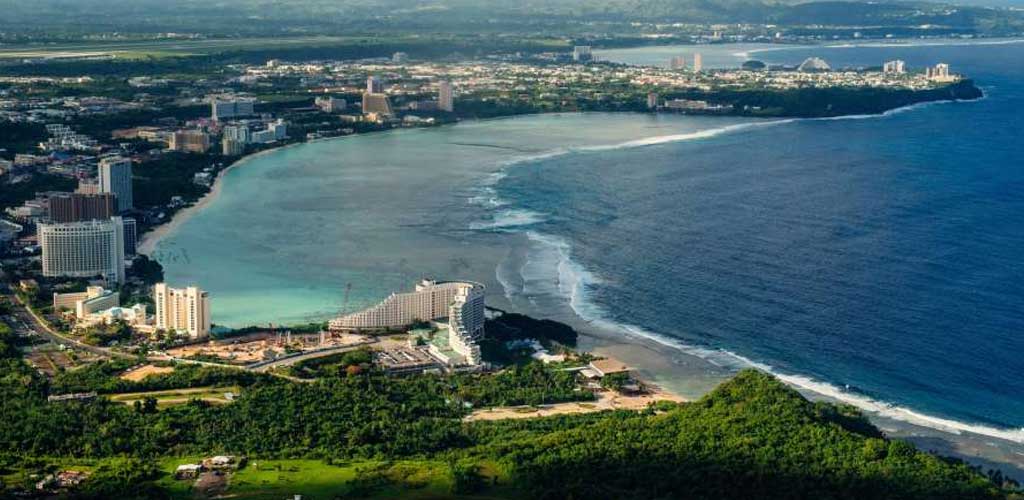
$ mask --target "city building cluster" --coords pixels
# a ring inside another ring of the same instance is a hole
[[[317,75],[305,81],[312,91],[350,93],[357,91],[353,78],[366,78],[366,87],[362,94],[362,110],[373,118],[392,115],[398,111],[452,110],[456,92],[460,98],[470,100],[509,99],[522,102],[553,101],[572,99],[613,100],[641,88],[657,87],[660,92],[688,90],[702,91],[755,89],[780,90],[841,87],[922,90],[960,79],[941,64],[922,72],[909,72],[902,60],[878,69],[833,69],[824,59],[813,57],[794,67],[768,67],[763,64],[744,64],[742,68],[705,69],[702,55],[698,52],[671,57],[666,67],[621,65],[596,62],[592,51],[586,45],[574,48],[570,62],[539,64],[533,61],[489,59],[448,63],[404,60],[400,65],[390,61],[333,62],[292,64],[278,63],[273,66],[251,66],[244,69],[251,82],[267,81],[288,76]],[[437,95],[427,101],[418,100],[423,95]],[[395,106],[395,100],[402,101],[402,106]],[[457,91],[450,82],[458,82]]]
[[[74,330],[81,330],[100,325],[108,326],[120,322],[137,333],[148,334],[168,333],[175,337],[190,340],[204,339],[209,336],[211,329],[210,302],[209,293],[196,287],[173,288],[164,283],[157,283],[152,290],[153,311],[150,315],[149,307],[142,302],[124,308],[120,302],[120,294],[99,284],[89,286],[82,292],[53,293],[52,305],[54,311],[69,320]]]
[[[644,110],[689,113],[748,112],[714,93],[831,88],[913,90],[933,89],[962,79],[945,64],[914,70],[901,60],[886,61],[874,69],[835,68],[819,57],[810,57],[798,65],[785,67],[747,60],[740,68],[707,68],[698,44],[667,59],[664,67],[624,65],[600,61],[590,45],[576,45],[571,52],[493,55],[469,60],[419,61],[400,51],[387,58],[295,63],[274,59],[261,64],[239,64],[191,81],[137,74],[124,83],[136,93],[113,96],[39,97],[25,85],[84,86],[94,83],[88,78],[3,78],[14,86],[0,92],[0,126],[13,125],[37,134],[11,151],[0,150],[0,188],[26,192],[5,206],[0,225],[0,254],[21,258],[22,270],[54,291],[52,309],[76,331],[126,326],[136,333],[188,342],[206,339],[212,330],[210,295],[199,287],[169,288],[155,272],[142,279],[149,259],[138,255],[138,234],[167,221],[176,211],[206,193],[224,167],[246,154],[298,141],[394,128],[450,123],[462,117],[565,110]],[[481,366],[480,343],[484,322],[484,289],[477,283],[423,281],[411,292],[394,294],[376,306],[331,320],[323,335],[360,335],[364,332],[412,331],[409,345],[380,351],[376,361],[394,372]],[[107,117],[126,116],[124,124]]]

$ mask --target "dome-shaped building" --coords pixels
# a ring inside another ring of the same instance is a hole
[[[804,72],[827,71],[831,70],[831,67],[823,59],[816,57],[809,57],[802,62],[798,67],[798,71]]]

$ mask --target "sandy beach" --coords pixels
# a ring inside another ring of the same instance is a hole
[[[173,233],[185,222],[217,199],[222,191],[224,179],[227,173],[238,167],[240,167],[254,159],[276,151],[305,143],[299,142],[263,150],[243,157],[218,173],[217,177],[208,193],[207,193],[195,203],[175,213],[169,221],[156,226],[151,230],[143,234],[137,248],[139,254],[151,256],[162,239]]]
[[[501,167],[536,151],[556,151],[568,144],[584,146],[607,144],[727,127],[731,122],[675,117],[591,114],[570,114],[489,121],[406,133],[356,135],[338,147],[328,144],[289,152],[289,161],[270,159],[271,165],[233,175],[231,188],[266,196],[268,201],[254,206],[235,201],[230,192],[205,215],[168,240],[178,244],[179,253],[163,261],[170,280],[201,282],[216,294],[216,315],[229,325],[297,322],[336,313],[345,293],[344,283],[355,283],[353,304],[373,303],[391,291],[407,288],[416,275],[466,276],[487,284],[489,305],[569,324],[582,333],[578,349],[612,357],[636,369],[638,376],[688,400],[699,398],[744,367],[753,365],[723,354],[717,348],[686,345],[671,335],[653,336],[602,319],[600,313],[581,318],[571,307],[580,296],[565,292],[588,270],[574,267],[568,244],[556,238],[537,238],[538,224],[557,225],[569,211],[558,212],[553,199],[541,198],[511,206],[486,182],[506,174]],[[923,448],[982,462],[988,461],[1021,471],[1022,445],[963,430],[944,431],[887,418],[869,410],[867,415],[890,436],[905,438]],[[144,251],[151,252],[160,241],[219,195],[224,177],[220,176],[207,196],[146,237]],[[556,168],[538,169],[536,175],[573,168],[572,155]],[[507,187],[530,193],[527,176]],[[594,281],[594,288],[614,285],[615,281]],[[897,409],[882,406],[881,413],[894,414]],[[529,143],[534,150],[523,152],[520,145]],[[584,163],[590,168],[598,158],[589,158]],[[827,397],[802,391],[816,400]],[[554,216],[529,211],[538,208]],[[840,392],[841,399],[857,395]],[[478,144],[503,146],[481,148]]]
[[[734,369],[715,365],[706,360],[644,338],[607,335],[598,328],[580,323],[574,323],[581,333],[579,349],[620,360],[632,368],[640,379],[656,384],[662,394],[675,394],[685,401],[694,401],[734,375]],[[1015,442],[954,429],[942,430],[885,416],[875,412],[865,411],[872,423],[884,432],[887,437],[908,441],[921,449],[941,455],[962,459],[988,469],[998,469],[1011,478],[1024,481],[1024,446]],[[806,399],[841,404],[845,402],[813,391],[794,386]],[[573,411],[568,406],[581,404],[571,403],[555,413],[578,413],[598,410],[587,408],[580,408]],[[544,412],[533,412],[523,416],[544,416]],[[518,415],[507,418],[524,418]],[[488,417],[475,417],[482,420]]]

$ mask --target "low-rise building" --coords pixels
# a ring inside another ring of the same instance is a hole
[[[106,290],[102,287],[98,286],[88,286],[85,292],[57,293],[53,293],[53,308],[55,311],[64,310],[72,311],[76,316],[80,318],[92,313],[119,305],[119,295],[111,290]]]
[[[340,99],[328,96],[324,96],[320,97],[317,97],[314,104],[323,111],[327,113],[336,113],[344,111],[347,106],[347,101],[344,99]]]
[[[4,248],[12,242],[16,240],[24,228],[23,226],[6,220],[0,219],[0,249]]]
[[[438,361],[427,352],[427,348],[413,346],[410,347],[391,349],[374,353],[374,362],[388,374],[393,375],[413,374],[440,368]]]
[[[202,464],[182,464],[177,467],[175,471],[175,478],[180,480],[183,479],[193,479],[199,476],[199,475],[203,470]]]
[[[198,130],[182,130],[171,133],[169,144],[169,149],[176,151],[182,152],[205,153],[210,147],[209,134]]]
[[[629,372],[629,367],[617,360],[610,358],[605,358],[603,359],[595,360],[589,363],[588,369],[601,378],[611,375]]]
[[[80,328],[85,328],[99,324],[109,325],[118,321],[122,321],[132,327],[144,327],[149,325],[149,318],[147,314],[147,307],[143,304],[137,304],[129,308],[123,307],[113,307],[84,315],[78,316],[79,320],[76,326]]]
[[[215,470],[232,469],[238,468],[244,465],[246,460],[246,457],[226,456],[215,456],[207,458],[202,461],[202,466],[207,469]]]

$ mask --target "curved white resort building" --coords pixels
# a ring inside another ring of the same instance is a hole
[[[447,319],[448,343],[452,350],[466,359],[467,364],[480,364],[480,353],[476,341],[483,337],[485,316],[484,286],[478,283],[462,281],[441,282],[423,279],[412,292],[394,293],[378,304],[358,312],[339,317],[329,322],[329,329],[337,331],[389,331],[405,329],[418,322]]]
[[[100,276],[110,282],[123,283],[125,278],[124,231],[123,223],[120,217],[114,217],[110,219],[54,224],[38,224],[38,240],[42,249],[42,274],[47,277],[65,277],[88,278]]]

